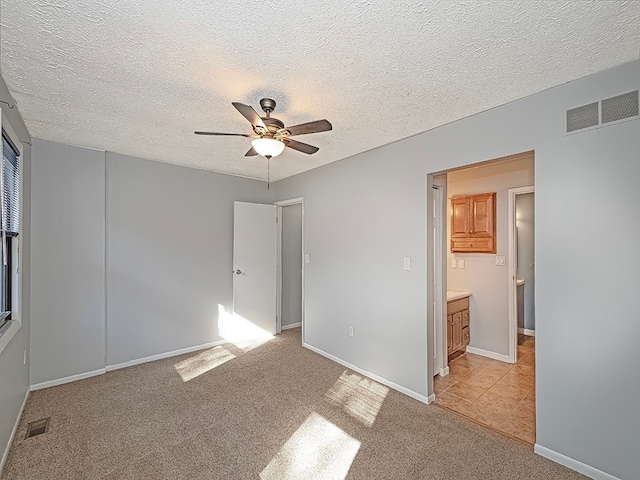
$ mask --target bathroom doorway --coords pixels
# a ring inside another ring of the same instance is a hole
[[[525,313],[517,317],[517,308],[534,312],[531,292],[525,301],[524,287],[528,281],[533,287],[533,254],[525,253],[523,249],[533,248],[533,191],[535,154],[531,151],[433,174],[427,184],[440,187],[443,194],[441,210],[444,235],[428,235],[433,248],[441,248],[441,272],[435,267],[429,269],[429,274],[441,276],[442,289],[438,290],[438,280],[429,283],[429,298],[434,304],[429,313],[434,320],[430,327],[437,338],[429,345],[437,352],[432,359],[433,389],[436,404],[510,437],[533,445],[535,441],[535,337],[524,333],[534,333],[535,327],[525,321]],[[442,364],[438,362],[437,350],[440,345],[445,353]],[[520,250],[521,269],[517,268],[518,245]],[[438,309],[434,302],[442,297],[442,309]],[[518,332],[522,333],[524,341],[518,346]],[[428,247],[429,257],[435,262],[437,258]],[[523,301],[516,301],[519,287]],[[434,194],[429,209],[436,205]],[[434,221],[427,226],[435,228],[438,222]],[[516,215],[516,205],[522,208]]]

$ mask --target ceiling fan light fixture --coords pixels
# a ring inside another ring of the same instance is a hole
[[[254,149],[261,155],[265,157],[270,158],[277,156],[282,153],[286,145],[281,141],[269,138],[258,138],[260,139],[255,139],[251,142]]]

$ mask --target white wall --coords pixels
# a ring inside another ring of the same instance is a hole
[[[217,329],[218,304],[223,305],[228,312],[232,311],[232,274],[233,200],[272,204],[272,191],[267,190],[266,183],[107,153],[107,332],[107,365],[118,364],[148,356],[220,340]]]
[[[32,267],[31,383],[35,384],[98,370],[104,368],[105,349],[105,155],[102,151],[85,149],[33,139],[32,191]]]
[[[8,451],[10,439],[17,421],[19,413],[29,389],[29,354],[30,310],[29,306],[30,296],[30,278],[31,198],[31,149],[28,143],[31,139],[17,108],[9,109],[3,103],[2,108],[2,122],[4,126],[10,125],[22,143],[23,150],[20,160],[22,167],[21,212],[21,231],[20,236],[22,260],[20,267],[20,285],[22,300],[18,310],[22,326],[0,353],[0,475],[5,455]],[[0,100],[14,104],[3,79],[0,76]],[[24,350],[27,350],[27,363],[24,363]]]
[[[508,189],[523,186],[534,185],[534,162],[532,158],[528,158],[455,171],[448,174],[447,198],[460,195],[496,192],[496,220],[497,254],[451,254],[449,243],[450,234],[447,238],[447,290],[470,291],[470,325],[471,341],[470,346],[507,356],[509,352],[509,274],[507,266],[496,266],[496,255],[508,256]],[[454,259],[464,259],[465,269],[453,269],[450,261]],[[451,217],[447,214],[447,232],[451,231]]]
[[[305,244],[313,260],[305,270],[305,337],[308,344],[423,395],[432,392],[432,378],[427,373],[428,344],[427,339],[427,269],[426,202],[427,174],[530,150],[536,151],[536,265],[537,441],[540,446],[620,478],[635,478],[640,466],[636,445],[640,444],[640,417],[637,413],[637,399],[640,395],[640,378],[617,366],[640,365],[640,351],[636,345],[639,331],[635,268],[621,269],[619,262],[612,261],[611,250],[624,252],[625,265],[640,265],[640,252],[635,246],[640,235],[640,218],[636,210],[640,197],[636,183],[640,175],[640,120],[563,137],[564,109],[637,88],[640,75],[640,60],[539,93],[442,127],[275,183],[277,199],[305,197]],[[412,271],[402,271],[402,256],[412,256]],[[355,325],[355,338],[347,337],[348,325]]]
[[[282,315],[281,323],[283,326],[300,323],[302,319],[302,279],[301,275],[302,267],[302,204],[294,204],[282,208]]]
[[[272,195],[265,183],[82,148],[36,140],[34,144],[33,191],[34,266],[33,275],[32,384],[53,381],[154,355],[220,340],[217,331],[218,303],[232,311],[232,213],[234,200],[272,203]]]
[[[516,195],[516,226],[518,230],[517,271],[516,278],[525,280],[524,289],[524,328],[528,330],[535,330],[535,284],[534,280],[535,262],[535,198],[534,193]]]

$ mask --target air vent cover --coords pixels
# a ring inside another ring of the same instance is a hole
[[[639,90],[602,100],[602,123],[608,123],[633,117],[639,115]]]
[[[34,421],[28,423],[27,433],[25,439],[33,437],[46,433],[48,430],[50,421],[50,417]]]
[[[599,125],[599,106],[598,101],[590,104],[567,110],[566,115],[566,129],[567,133]]]

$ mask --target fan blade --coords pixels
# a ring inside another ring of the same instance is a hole
[[[246,152],[245,156],[254,156],[258,155],[258,152],[252,147],[251,149]]]
[[[321,120],[315,121],[284,128],[290,133],[290,136],[308,134],[320,132],[328,131],[332,130],[332,126],[330,122],[325,119]]]
[[[287,138],[283,138],[282,140],[285,145],[290,148],[294,149],[307,154],[313,154],[317,152],[319,148],[311,145],[294,140]]]
[[[247,105],[237,102],[232,102],[232,105],[255,127],[260,127],[267,131],[268,130],[261,118],[258,114],[251,106]]]
[[[223,136],[236,136],[247,137],[251,137],[251,135],[246,134],[226,133],[213,132],[201,131],[195,131],[194,133],[197,135],[202,135]]]

